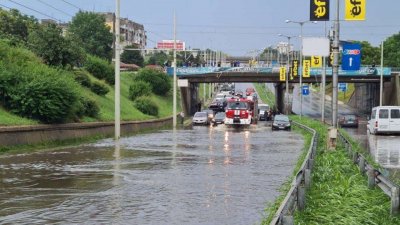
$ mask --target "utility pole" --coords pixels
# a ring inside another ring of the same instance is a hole
[[[326,58],[324,55],[323,60],[323,65],[322,76],[321,99],[321,120],[324,124],[325,118],[325,105],[326,81]],[[326,38],[326,20],[324,26],[324,32]]]
[[[116,0],[116,15],[115,28],[116,26],[115,33],[115,139],[117,142],[120,138],[120,0]]]
[[[382,41],[381,44],[381,63],[380,80],[380,106],[384,105],[383,104],[383,53],[384,45],[384,41]]]
[[[174,11],[173,24],[174,22],[174,53],[173,51],[174,60],[173,64],[174,69],[173,76],[173,127],[175,130],[177,123],[177,117],[176,119],[177,113],[177,77],[176,73],[177,68],[176,51],[177,46],[176,39],[176,16]]]
[[[338,103],[338,82],[339,60],[339,33],[340,29],[339,20],[339,0],[337,0],[336,17],[334,24],[334,33],[333,48],[332,46],[333,52],[333,63],[332,84],[333,88],[332,101],[332,124],[335,130],[336,128],[337,130],[337,125]]]

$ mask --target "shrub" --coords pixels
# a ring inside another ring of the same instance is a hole
[[[93,82],[91,87],[91,91],[98,95],[103,96],[104,96],[109,92],[109,88],[104,84],[96,81],[94,82]]]
[[[87,71],[81,70],[76,70],[75,72],[74,70],[75,79],[78,83],[85,87],[91,88],[92,84],[92,83],[88,74]]]
[[[107,62],[107,61],[95,56],[92,56],[88,55],[87,59],[84,66],[87,71],[97,78],[106,80],[106,82],[113,85],[115,81],[114,80],[114,69],[112,65]]]
[[[99,106],[95,100],[89,98],[81,97],[79,101],[79,106],[76,113],[78,117],[87,116],[95,118],[99,117],[98,116],[100,111],[100,107]]]
[[[45,123],[55,123],[64,122],[74,114],[73,110],[77,104],[78,96],[76,89],[76,84],[65,76],[58,76],[37,76],[33,80],[18,85],[10,94],[9,106],[12,112],[22,116],[39,120]]]
[[[158,116],[158,107],[150,98],[145,96],[140,96],[142,97],[138,97],[134,102],[134,106],[140,111],[145,114],[154,116]]]
[[[151,94],[152,92],[151,85],[147,82],[139,80],[138,80],[131,85],[129,89],[129,98],[134,101],[137,98],[141,96],[147,96]]]
[[[147,82],[151,85],[153,92],[158,95],[166,95],[169,91],[171,88],[170,78],[164,73],[153,69],[148,68],[144,68],[139,71],[137,76],[135,78],[136,81],[141,80]]]

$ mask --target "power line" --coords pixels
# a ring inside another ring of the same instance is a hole
[[[9,1],[20,6],[35,12],[45,16],[49,18],[51,18],[60,22],[62,21],[58,19],[54,17],[53,17],[41,12],[29,7],[19,3],[12,0],[7,0]]]
[[[0,4],[0,6],[8,9],[10,10],[13,9],[2,4]]]
[[[75,5],[71,3],[66,1],[67,0],[60,0],[67,4],[74,7],[75,8],[81,11],[82,11],[82,9]]]
[[[54,7],[51,5],[47,3],[42,1],[43,0],[36,0],[47,6],[58,11],[59,12],[60,12],[71,17],[72,17],[74,16],[66,12]]]

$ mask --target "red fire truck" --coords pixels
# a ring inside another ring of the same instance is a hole
[[[225,124],[228,125],[249,125],[252,123],[257,123],[257,111],[258,113],[257,106],[257,98],[253,97],[255,98],[232,98],[228,100],[226,109],[226,113]]]

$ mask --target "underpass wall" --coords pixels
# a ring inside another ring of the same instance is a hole
[[[114,122],[94,122],[92,123],[77,123],[53,125],[18,126],[16,127],[0,127],[0,146],[24,145],[28,145],[48,142],[78,139],[98,136],[111,137],[114,135]],[[172,124],[172,117],[166,118],[157,120],[141,121],[125,122],[121,122],[121,134],[125,135],[142,131],[161,128]]]
[[[360,114],[369,114],[374,106],[379,105],[379,84],[371,83],[355,83],[355,90],[351,98],[350,99],[348,104],[354,108],[358,109]]]

